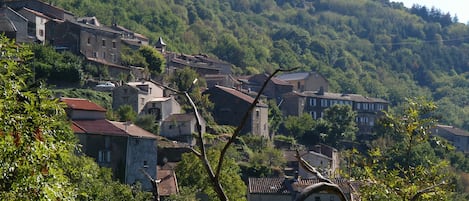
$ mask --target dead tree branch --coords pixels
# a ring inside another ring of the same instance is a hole
[[[329,193],[337,195],[341,200],[342,201],[347,201],[347,199],[345,195],[337,184],[335,184],[329,179],[323,176],[316,168],[312,166],[305,160],[301,157],[298,150],[296,150],[296,157],[299,162],[300,166],[317,177],[319,181],[319,183],[311,185],[304,189],[302,191],[297,197],[294,201],[303,201],[307,199],[311,194],[317,193],[323,191],[325,191]]]

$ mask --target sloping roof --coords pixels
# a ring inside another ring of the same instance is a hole
[[[290,85],[290,86],[292,85],[284,80],[280,79],[276,77],[273,77],[269,80],[273,83],[277,85]],[[262,82],[265,82],[270,75],[269,75],[265,73],[261,74],[259,74],[250,76],[247,78],[250,83],[252,79],[257,77],[262,76]],[[256,83],[261,85],[264,83]]]
[[[296,162],[298,161],[296,157],[296,151],[290,150],[285,150],[284,152],[283,150],[283,155],[287,162]],[[302,156],[308,152],[306,151],[299,151],[300,156]]]
[[[8,12],[7,10],[13,11],[8,7],[0,7],[0,31],[3,32],[16,32],[17,30],[17,29],[9,17],[8,17],[6,12]]]
[[[157,179],[161,181],[160,182],[158,186],[159,194],[162,196],[168,196],[176,194],[179,192],[178,185],[176,177],[176,175],[174,172],[174,170],[158,168],[157,173]]]
[[[97,104],[90,101],[86,99],[74,98],[69,98],[63,97],[59,99],[61,100],[59,101],[66,103],[66,105],[70,108],[74,110],[78,110],[95,111],[106,112],[106,109],[102,107]]]
[[[162,37],[159,37],[155,45],[156,48],[161,48],[165,46],[166,46],[166,44],[163,40]]]
[[[282,178],[248,178],[248,193],[253,194],[288,194],[292,193],[288,190],[287,182],[290,180],[286,178]],[[356,186],[355,182],[352,183],[345,179],[339,178],[335,178],[337,179],[332,179],[332,182],[338,185],[345,194],[350,194],[352,191],[350,185]],[[301,189],[305,188],[310,185],[315,184],[321,182],[317,179],[298,179],[298,187]]]
[[[194,119],[195,119],[195,118],[194,114],[190,113],[188,114],[172,114],[164,120],[164,122],[181,121],[186,121],[184,122],[190,121]]]
[[[117,136],[128,136],[128,134],[123,130],[117,127],[109,121],[104,119],[99,119],[97,120],[73,120],[72,124],[73,122],[72,128],[75,133],[88,134],[104,135]]]
[[[147,138],[155,139],[157,138],[156,135],[153,134],[133,124],[130,124],[126,122],[122,122],[110,121],[113,125],[122,130],[130,136],[136,137]]]
[[[317,91],[307,91],[303,92],[293,92],[288,94],[295,94],[301,96],[310,97],[314,97],[326,99],[341,100],[346,100],[358,102],[372,102],[376,103],[377,102],[384,103],[388,103],[387,101],[382,99],[378,98],[367,97],[362,95],[356,94],[350,94],[336,93],[326,92],[320,93]]]
[[[247,102],[252,104],[253,103],[255,99],[250,96],[243,93],[235,89],[221,86],[217,85],[215,87],[221,90],[239,98]]]
[[[287,73],[280,75],[275,78],[277,78],[281,80],[287,81],[294,80],[301,80],[306,79],[309,75],[309,73],[307,72],[298,72],[296,73]]]
[[[19,10],[24,10],[33,14],[37,16],[48,20],[53,19],[51,18],[48,16],[47,16],[44,14],[38,11],[33,10],[26,7],[24,7]]]
[[[446,130],[448,132],[458,136],[464,136],[468,137],[469,136],[469,132],[455,127],[454,126],[444,125],[437,125],[436,128],[439,129]]]

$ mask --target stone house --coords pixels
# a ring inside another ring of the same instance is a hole
[[[309,186],[321,182],[317,179],[287,178],[282,178],[248,178],[248,201],[291,201],[305,188]],[[345,195],[347,199],[352,201],[356,200],[353,195],[354,193],[352,188],[348,181],[344,179],[338,178],[331,181],[337,184],[342,191]],[[306,200],[309,201],[340,201],[339,196],[328,192],[322,192],[310,195]]]
[[[336,104],[345,105],[350,105],[353,111],[357,111],[356,122],[359,129],[359,134],[369,134],[373,132],[374,125],[377,119],[383,115],[383,111],[387,111],[389,103],[383,99],[367,97],[356,94],[346,94],[325,92],[322,90],[317,91],[291,92],[283,95],[283,102],[280,107],[284,115],[289,116],[298,116],[304,113],[310,114],[315,119],[323,118],[324,110]]]
[[[68,50],[78,55],[82,55],[88,59],[104,63],[109,63],[117,65],[120,65],[120,48],[121,44],[120,37],[120,32],[104,26],[100,26],[98,20],[91,20],[88,18],[83,18],[76,21],[66,21],[62,22],[50,21],[46,24],[46,38],[48,42],[56,48]]]
[[[60,21],[71,20],[75,20],[75,18],[74,14],[70,12],[46,2],[38,0],[18,0],[14,1],[6,1],[5,4],[15,10],[18,10],[22,8],[27,8],[41,13],[53,19],[60,20]]]
[[[3,5],[3,6],[0,7],[0,33],[3,33],[7,37],[14,40],[19,43],[31,42],[35,40],[33,38],[28,36],[28,20],[20,14],[15,11],[9,7]]]
[[[151,109],[156,108],[156,104],[153,108],[153,104],[147,106],[147,103],[153,100],[163,97],[163,87],[155,82],[149,81],[140,81],[138,82],[129,82],[117,87],[113,89],[112,94],[112,108],[117,109],[123,105],[131,105],[134,111],[139,115],[151,113],[156,113],[156,109]],[[147,111],[144,111],[146,107]],[[159,116],[162,117],[161,113]],[[162,111],[162,109],[159,110]]]
[[[214,86],[205,91],[204,94],[209,94],[209,100],[214,103],[213,116],[216,122],[221,125],[229,125],[237,127],[241,122],[244,115],[248,110],[250,106],[254,101],[254,98],[235,89],[219,86]],[[243,134],[251,133],[251,134],[265,137],[269,137],[268,126],[268,106],[262,102],[258,102],[250,114],[246,123],[241,132]]]
[[[329,83],[328,83],[327,79],[320,74],[316,72],[296,72],[294,73],[285,73],[277,76],[276,78],[284,81],[289,83],[293,86],[293,90],[298,92],[309,91],[315,91],[322,90],[327,92],[329,87]]]
[[[156,143],[157,138],[154,134],[150,133],[135,125],[124,122],[117,122],[106,120],[105,117],[106,109],[86,99],[66,98],[61,98],[61,102],[66,104],[66,112],[71,121],[71,126],[82,147],[82,152],[88,156],[94,158],[100,166],[111,168],[114,178],[124,183],[131,185],[140,182],[144,190],[152,190],[152,186],[150,182],[142,171],[142,169],[154,178],[156,177],[157,156]]]
[[[45,42],[45,34],[46,28],[45,30],[45,25],[51,18],[47,16],[42,13],[36,11],[25,7],[24,7],[17,11],[20,14],[28,20],[28,35],[34,37],[35,37],[35,41],[38,43],[44,44]]]
[[[332,147],[322,144],[317,144],[313,149],[302,154],[301,157],[306,161],[312,166],[316,168],[322,175],[328,178],[333,178],[338,176],[338,173],[340,161],[339,154],[338,150]],[[314,178],[316,177],[299,166],[299,172],[298,170],[299,175],[303,178]]]
[[[469,154],[469,132],[465,130],[452,126],[444,125],[437,125],[437,126],[431,129],[431,134],[434,135],[439,136],[449,141],[456,149],[457,150],[462,152],[466,154]]]
[[[173,114],[177,114],[181,112],[181,107],[174,97],[175,96],[172,96],[168,97],[159,97],[151,99],[146,102],[145,106],[142,111],[141,114],[150,114],[155,116],[155,120],[159,122],[169,117]]]
[[[169,139],[175,140],[187,143],[191,145],[195,145],[195,139],[192,135],[198,133],[197,126],[197,121],[194,114],[190,113],[191,114],[173,114],[164,120],[160,128],[160,135],[165,137]],[[201,123],[202,133],[205,133],[206,125],[204,119],[201,119]]]

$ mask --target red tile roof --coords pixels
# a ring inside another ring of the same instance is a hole
[[[163,169],[159,168],[157,171],[157,177],[160,181],[159,185],[158,186],[159,194],[162,196],[169,196],[175,194],[179,192],[176,176],[173,170]]]
[[[97,120],[74,120],[73,123],[72,128],[75,133],[80,133],[93,134],[102,135],[123,136],[128,136],[128,134],[123,130],[113,125],[110,121],[103,119],[99,119]]]
[[[135,137],[150,138],[154,139],[158,138],[154,134],[147,131],[133,124],[129,124],[126,122],[122,122],[110,121],[112,124],[122,130],[129,135]]]
[[[97,111],[106,112],[106,109],[102,107],[97,104],[90,101],[86,99],[74,98],[67,98],[63,97],[59,99],[61,100],[59,101],[66,103],[67,107],[68,107],[74,110],[78,110]]]

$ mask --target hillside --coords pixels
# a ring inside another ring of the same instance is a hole
[[[469,27],[451,16],[434,9],[422,7],[406,8],[401,4],[383,0],[228,0],[224,1],[210,0],[199,1],[177,0],[52,0],[54,4],[72,12],[79,16],[95,16],[104,24],[117,23],[148,36],[154,43],[159,36],[164,37],[170,51],[189,53],[207,53],[237,65],[237,74],[270,72],[277,68],[298,67],[305,71],[316,70],[328,78],[333,92],[356,93],[387,99],[396,107],[407,97],[423,96],[433,100],[438,104],[442,123],[469,129]]]

